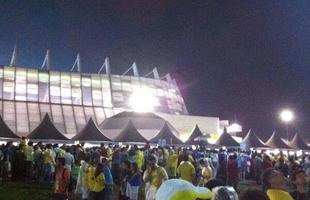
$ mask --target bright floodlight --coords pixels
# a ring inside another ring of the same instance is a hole
[[[154,110],[154,107],[158,105],[158,100],[152,93],[149,88],[137,88],[139,89],[135,89],[132,94],[130,100],[130,105],[134,111],[141,112],[150,112]]]
[[[293,120],[294,116],[293,117],[293,112],[289,110],[283,110],[280,114],[281,119],[285,122],[287,123]]]

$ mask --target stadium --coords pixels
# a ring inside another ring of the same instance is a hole
[[[122,75],[111,74],[111,70],[108,58],[106,58],[104,63],[101,68],[97,73],[81,73],[80,57],[78,56],[70,72],[56,71],[50,69],[49,60],[49,52],[47,52],[41,69],[16,66],[16,50],[14,50],[10,65],[4,65],[0,67],[0,113],[4,121],[11,130],[19,136],[25,136],[36,128],[47,114],[57,129],[68,138],[71,138],[83,129],[90,118],[105,132],[116,134],[125,127],[128,119],[135,121],[134,124],[138,130],[144,134],[153,134],[159,131],[165,123],[168,123],[171,130],[183,140],[187,138],[195,126],[197,125],[203,133],[207,133],[214,135],[221,133],[223,127],[229,125],[227,121],[222,121],[218,117],[196,116],[189,115],[180,91],[175,80],[168,74],[163,77],[160,77],[156,68],[151,72],[143,76],[139,76],[138,68],[135,63]],[[148,122],[139,120],[139,113],[146,112],[153,114]],[[116,115],[124,112],[132,112],[136,114],[130,116]],[[105,121],[110,118],[109,122]],[[128,75],[132,72],[133,75]]]

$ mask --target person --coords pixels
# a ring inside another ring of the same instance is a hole
[[[220,186],[212,189],[213,197],[212,195],[212,200],[239,200],[237,192],[235,191],[233,187],[227,186]]]
[[[173,149],[170,149],[169,151],[169,155],[167,160],[166,167],[167,172],[170,179],[172,178],[176,178],[176,173],[178,161],[178,156]]]
[[[237,190],[238,178],[238,170],[236,158],[236,155],[234,154],[229,156],[229,160],[227,166],[227,184],[234,187],[235,190]]]
[[[138,165],[137,163],[131,163],[131,175],[128,180],[126,191],[126,196],[129,197],[130,200],[138,200],[138,193],[139,187],[142,183],[141,178],[141,174],[139,170]]]
[[[287,189],[286,183],[286,179],[285,178],[281,172],[276,170],[273,168],[269,168],[264,171],[262,175],[262,186],[264,191],[266,191],[267,195],[268,196],[270,200],[293,200],[293,199],[290,194],[286,191]]]
[[[91,181],[92,183],[90,189],[93,193],[94,200],[99,200],[104,199],[105,180],[104,174],[102,170],[103,169],[103,165],[100,163],[98,163],[96,167],[95,171],[92,175],[91,173]]]
[[[277,169],[282,172],[283,175],[287,178],[289,174],[289,168],[287,164],[285,162],[283,157],[280,157],[278,161]]]
[[[66,151],[63,157],[65,158],[66,164],[65,163],[66,170],[67,168],[70,172],[73,165],[74,166],[75,163],[74,156],[71,154],[70,149],[71,151],[70,147],[66,147]]]
[[[52,146],[51,144],[47,144],[45,149],[42,155],[43,157],[43,166],[44,175],[43,177],[45,182],[50,183],[52,180],[53,168],[55,164],[55,153],[53,151]]]
[[[68,197],[68,191],[70,179],[70,171],[66,169],[65,168],[65,160],[63,157],[59,157],[57,160],[56,168],[55,172],[54,193],[54,199],[57,200],[66,200]]]
[[[24,145],[24,149],[23,150],[25,159],[25,163],[26,171],[25,169],[26,175],[26,177],[25,177],[27,181],[31,181],[33,177],[32,175],[33,173],[33,142],[31,141],[29,141],[28,144]]]
[[[263,171],[269,168],[273,167],[272,163],[269,156],[266,154],[264,154],[263,157],[263,161],[261,165],[261,171]]]
[[[256,184],[260,185],[261,183],[260,179],[261,177],[261,166],[263,161],[261,157],[261,154],[257,154],[255,157],[254,164],[255,162],[254,166],[255,174]]]
[[[193,165],[189,160],[188,154],[184,154],[183,159],[183,161],[182,161],[177,169],[177,173],[181,179],[185,180],[191,183],[195,182],[194,181],[195,175],[195,169]]]
[[[263,191],[256,189],[247,189],[243,191],[240,195],[240,196],[239,200],[269,200],[268,196]]]
[[[105,186],[104,199],[107,200],[113,200],[113,179],[111,171],[108,164],[108,159],[106,158],[102,158],[103,170],[103,171],[105,178]]]
[[[157,157],[154,155],[150,155],[149,159],[148,160],[148,166],[143,175],[143,179],[146,184],[145,187],[145,192],[146,200],[155,200],[155,196],[158,189],[164,181],[168,180],[168,176],[164,168],[159,166],[158,167],[157,161],[158,163]]]
[[[196,177],[197,181],[196,181],[198,186],[204,186],[208,181],[208,180],[212,178],[212,170],[208,163],[208,161],[201,158],[198,163],[196,169]]]
[[[89,158],[88,157],[84,157],[86,158],[81,160],[81,165],[79,171],[76,188],[75,193],[78,194],[82,193],[82,200],[87,200],[89,195],[88,178],[87,179],[89,165],[88,162],[89,162]]]
[[[308,188],[307,187],[307,176],[305,172],[306,171],[300,170],[296,170],[292,173],[291,180],[291,181],[294,186],[295,190],[291,192],[290,193],[292,197],[296,200],[309,200],[310,198],[310,192]]]
[[[120,199],[128,199],[128,196],[126,196],[126,192],[128,180],[131,174],[130,167],[130,162],[128,160],[124,161],[121,165],[120,172]]]

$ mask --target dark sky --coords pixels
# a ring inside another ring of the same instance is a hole
[[[284,107],[292,108],[298,116],[289,129],[302,133],[305,137],[310,131],[310,65],[310,1],[274,0],[241,1],[205,0],[198,1],[168,0],[149,0],[61,1],[20,1],[0,1],[0,64],[8,64],[14,43],[18,45],[18,64],[24,66],[40,66],[47,48],[51,49],[52,65],[54,69],[69,70],[73,64],[77,51],[81,54],[84,72],[96,72],[107,56],[111,57],[112,73],[122,73],[136,60],[141,73],[146,73],[154,67],[158,67],[161,74],[169,72],[176,78],[181,88],[189,112],[194,115],[219,116],[223,119],[237,120],[247,129],[252,128],[261,136],[268,136],[275,129],[284,134],[285,128],[278,118],[278,111]]]

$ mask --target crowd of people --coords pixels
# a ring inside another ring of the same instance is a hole
[[[18,145],[8,142],[0,147],[0,181],[20,181],[45,183],[53,186],[53,198],[59,200],[67,199],[71,195],[80,196],[81,199],[107,200],[118,199],[139,200],[137,199],[156,200],[156,194],[162,183],[169,179],[182,179],[196,186],[208,188],[213,192],[212,198],[219,200],[225,199],[278,200],[310,200],[310,192],[308,188],[310,170],[310,157],[305,154],[299,157],[295,155],[287,156],[281,152],[277,155],[269,154],[263,151],[259,153],[255,151],[243,151],[239,149],[225,149],[213,150],[207,149],[202,145],[195,149],[182,147],[168,146],[163,147],[146,144],[144,146],[132,145],[121,146],[113,144],[106,144],[85,148],[83,143],[72,145],[44,144],[40,142],[35,144],[23,137]],[[238,186],[240,181],[254,180],[262,189],[240,191]],[[229,195],[231,193],[240,195]]]

